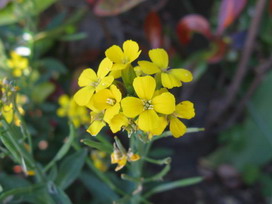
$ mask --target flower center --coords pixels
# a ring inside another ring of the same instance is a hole
[[[130,62],[128,61],[130,61],[128,57],[124,57],[122,60],[122,64],[126,64]]]
[[[100,84],[101,80],[99,79],[96,81],[90,83],[92,84],[89,84],[93,87],[96,87]]]
[[[106,103],[112,106],[116,103],[116,100],[111,98],[107,98],[106,101]]]
[[[149,110],[153,109],[153,105],[151,104],[151,100],[142,100],[144,108],[144,110]]]

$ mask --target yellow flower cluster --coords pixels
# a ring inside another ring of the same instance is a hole
[[[13,103],[16,103],[16,107],[18,111],[18,113],[22,115],[24,114],[24,110],[22,107],[27,101],[27,97],[23,95],[16,93],[18,91],[18,87],[15,87],[9,82],[5,79],[3,79],[0,83],[0,94],[1,98],[0,103],[0,116],[2,116],[8,123],[12,123],[13,121],[16,126],[20,126],[21,122],[19,117],[18,116],[15,111],[15,104]]]
[[[89,123],[90,121],[88,110],[84,107],[77,105],[74,100],[67,95],[65,94],[64,94],[60,96],[58,100],[60,106],[57,110],[57,115],[60,117],[68,117],[74,125],[76,127],[80,127],[78,126],[83,125]]]
[[[19,77],[24,73],[28,73],[28,69],[29,63],[28,59],[19,55],[14,51],[13,50],[10,54],[10,59],[7,60],[7,64],[12,71],[13,76],[18,77]]]
[[[99,66],[97,73],[91,68],[85,69],[81,74],[79,78],[78,83],[81,88],[74,96],[76,103],[81,106],[85,106],[91,109],[91,123],[87,131],[92,135],[97,135],[103,127],[108,124],[113,133],[117,132],[124,128],[130,134],[134,131],[140,130],[148,134],[150,139],[154,135],[161,135],[168,125],[174,137],[181,137],[186,131],[186,126],[177,118],[188,119],[192,119],[195,115],[193,103],[186,101],[181,102],[176,105],[176,98],[167,90],[176,87],[180,87],[183,82],[190,82],[193,78],[190,71],[181,68],[169,69],[169,58],[167,52],[163,49],[153,49],[149,51],[149,56],[151,61],[138,61],[137,66],[133,67],[132,63],[138,58],[141,52],[137,42],[130,40],[126,40],[123,44],[122,48],[116,45],[114,45],[107,49],[105,53],[106,57],[102,61]],[[118,80],[121,76],[123,81]]]
[[[103,172],[107,171],[108,167],[108,164],[106,160],[107,156],[107,154],[108,153],[97,150],[93,150],[90,155],[94,165],[96,168]]]

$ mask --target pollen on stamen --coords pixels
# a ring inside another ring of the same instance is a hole
[[[143,100],[142,99],[143,103],[144,110],[149,110],[153,109],[153,105],[151,104],[151,100]]]
[[[116,102],[116,100],[111,98],[107,98],[106,101],[106,103],[110,105],[114,105]]]

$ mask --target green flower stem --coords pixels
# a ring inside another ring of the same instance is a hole
[[[95,167],[92,162],[90,158],[87,157],[86,159],[86,163],[91,170],[106,184],[107,184],[109,188],[110,188],[117,193],[123,196],[127,194],[121,189],[116,186],[106,175]],[[73,142],[72,144],[73,148],[77,151],[81,149],[80,145],[77,144],[79,143]]]
[[[55,38],[59,36],[62,32],[64,32],[67,27],[67,26],[72,25],[78,22],[89,10],[88,8],[84,7],[79,9],[75,12],[75,14],[70,17],[63,25],[58,27],[58,28],[51,30],[38,33],[35,37],[34,35],[34,40],[33,38],[34,43],[38,41],[42,40],[46,38]]]
[[[145,158],[141,158],[150,163],[161,165],[165,164],[169,164],[171,162],[171,158],[169,157],[162,159],[159,160],[146,157],[143,157]]]
[[[143,201],[142,195],[143,185],[144,181],[142,173],[143,173],[144,159],[139,159],[141,160],[132,163],[131,166],[131,172],[132,178],[137,179],[134,181],[135,185],[135,189],[132,193],[131,199],[131,203],[134,204],[142,203]],[[136,133],[131,136],[130,145],[131,148],[137,150],[141,158],[146,158],[146,156],[147,156],[152,143],[151,141],[145,143],[138,138],[138,134]]]
[[[27,138],[28,143],[29,147],[29,151],[32,156],[33,150],[32,139],[30,134],[26,126],[26,124],[21,114],[20,113],[16,102],[14,98],[14,102],[13,103],[15,108],[15,112],[17,116],[18,116],[21,123],[20,128],[24,138]]]

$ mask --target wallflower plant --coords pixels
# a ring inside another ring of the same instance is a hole
[[[179,102],[171,92],[172,87],[180,87],[184,83],[192,81],[193,77],[190,71],[182,68],[177,68],[173,69],[169,68],[169,58],[167,53],[163,48],[153,49],[148,52],[151,61],[146,61],[142,60],[135,62],[140,55],[141,51],[137,42],[130,40],[126,40],[123,44],[122,48],[116,45],[112,46],[106,50],[105,57],[100,64],[96,75],[94,70],[90,68],[83,70],[78,80],[78,84],[81,88],[74,96],[75,102],[80,106],[87,107],[90,111],[91,122],[87,130],[92,136],[103,137],[101,132],[103,128],[108,126],[112,133],[117,133],[120,131],[127,132],[129,143],[129,147],[125,148],[118,136],[115,136],[113,146],[109,147],[103,140],[99,139],[100,142],[96,142],[92,139],[83,139],[83,143],[102,151],[111,152],[111,164],[118,164],[114,171],[118,171],[128,166],[129,170],[129,174],[122,174],[120,178],[135,183],[135,190],[132,192],[131,203],[140,203],[153,193],[148,193],[146,197],[143,194],[144,183],[152,181],[159,181],[170,170],[170,158],[159,160],[149,159],[148,152],[153,141],[166,136],[172,135],[176,138],[183,136],[187,130],[187,126],[179,119],[192,119],[195,115],[194,106],[192,102],[188,101],[183,101]],[[145,161],[157,164],[165,164],[164,169],[153,177],[149,178],[144,178],[143,166]],[[168,124],[170,131],[167,131]]]

